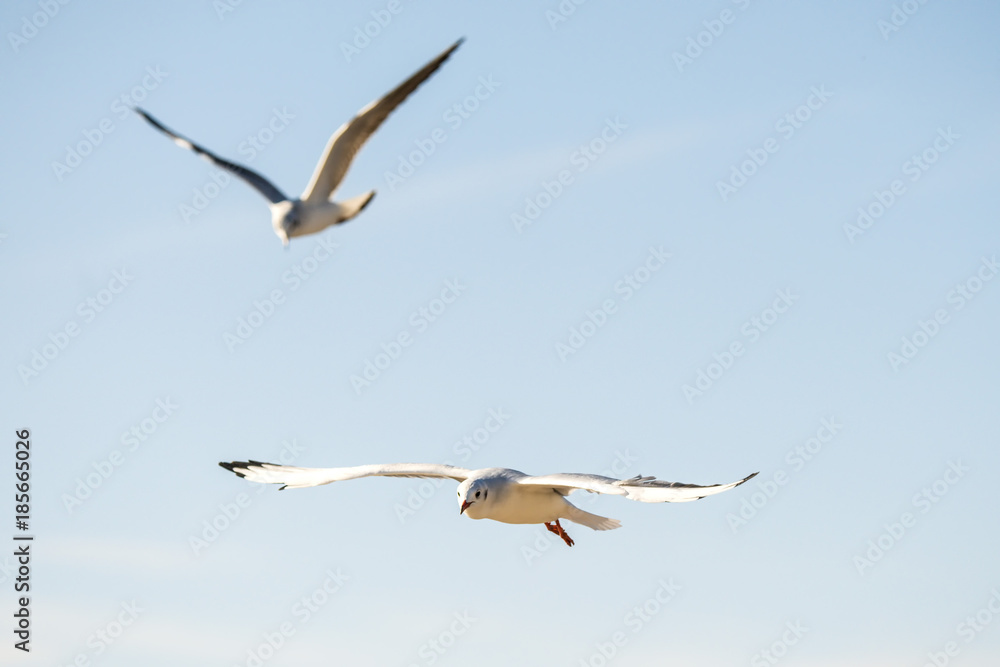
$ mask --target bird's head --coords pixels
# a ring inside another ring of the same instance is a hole
[[[490,501],[489,487],[484,479],[477,479],[475,480],[467,480],[461,483],[458,488],[458,503],[460,507],[460,513],[475,519],[481,518],[486,515],[484,511]]]
[[[287,246],[291,237],[295,236],[295,232],[301,223],[301,207],[299,202],[285,201],[273,206],[272,219],[273,227],[275,232],[282,241],[283,245]]]

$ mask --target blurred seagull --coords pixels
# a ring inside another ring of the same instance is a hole
[[[218,167],[227,170],[248,183],[268,199],[274,230],[286,247],[290,238],[318,232],[332,225],[348,221],[360,213],[376,194],[373,190],[359,196],[339,202],[332,201],[332,196],[347,172],[355,155],[393,110],[398,106],[442,65],[464,40],[460,39],[392,91],[360,110],[357,115],[338,129],[332,136],[303,194],[297,199],[290,199],[266,178],[244,166],[227,161],[169,129],[141,108],[133,109],[153,126],[171,138],[177,145],[193,151]]]
[[[457,493],[460,513],[474,519],[488,519],[511,524],[543,524],[571,547],[574,543],[560,524],[560,518],[600,531],[620,528],[620,521],[585,512],[570,503],[564,498],[576,490],[615,495],[642,502],[688,502],[735,488],[754,477],[754,473],[734,483],[705,486],[662,481],[652,477],[639,476],[622,480],[597,475],[564,473],[534,477],[508,468],[492,468],[472,470],[441,464],[416,464],[402,463],[336,468],[304,468],[252,461],[233,461],[218,464],[241,477],[259,483],[283,484],[282,488],[303,488],[371,476],[437,478],[449,478],[460,482]]]

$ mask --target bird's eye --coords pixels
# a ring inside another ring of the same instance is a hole
[[[481,494],[480,490],[479,492],[478,490],[475,495],[476,498],[479,498]]]

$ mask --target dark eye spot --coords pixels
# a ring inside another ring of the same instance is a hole
[[[479,498],[481,494],[480,490],[479,492],[478,490],[475,495],[476,498]]]

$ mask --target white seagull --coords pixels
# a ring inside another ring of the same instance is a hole
[[[246,167],[226,160],[167,128],[144,110],[137,108],[133,109],[153,126],[168,136],[179,146],[191,150],[218,167],[227,170],[248,183],[268,199],[274,231],[287,247],[290,238],[318,232],[332,225],[348,221],[359,214],[367,205],[375,194],[375,190],[341,202],[332,202],[332,196],[347,172],[356,154],[392,111],[433,74],[462,43],[460,39],[392,91],[361,109],[356,116],[341,126],[332,136],[305,190],[298,199],[291,199],[267,179]]]
[[[541,523],[572,547],[574,543],[558,521],[564,519],[598,530],[609,530],[621,527],[619,520],[599,516],[579,509],[564,498],[576,490],[615,495],[642,502],[688,502],[732,489],[754,477],[754,473],[734,483],[703,486],[659,480],[653,477],[638,476],[622,480],[598,475],[565,473],[540,476],[531,476],[508,468],[490,468],[473,470],[442,464],[423,464],[401,463],[335,468],[302,468],[255,461],[220,462],[220,466],[247,480],[261,483],[282,484],[282,488],[303,488],[371,476],[435,478],[449,478],[460,482],[457,490],[460,513],[472,519],[488,519],[511,524],[530,524]]]

